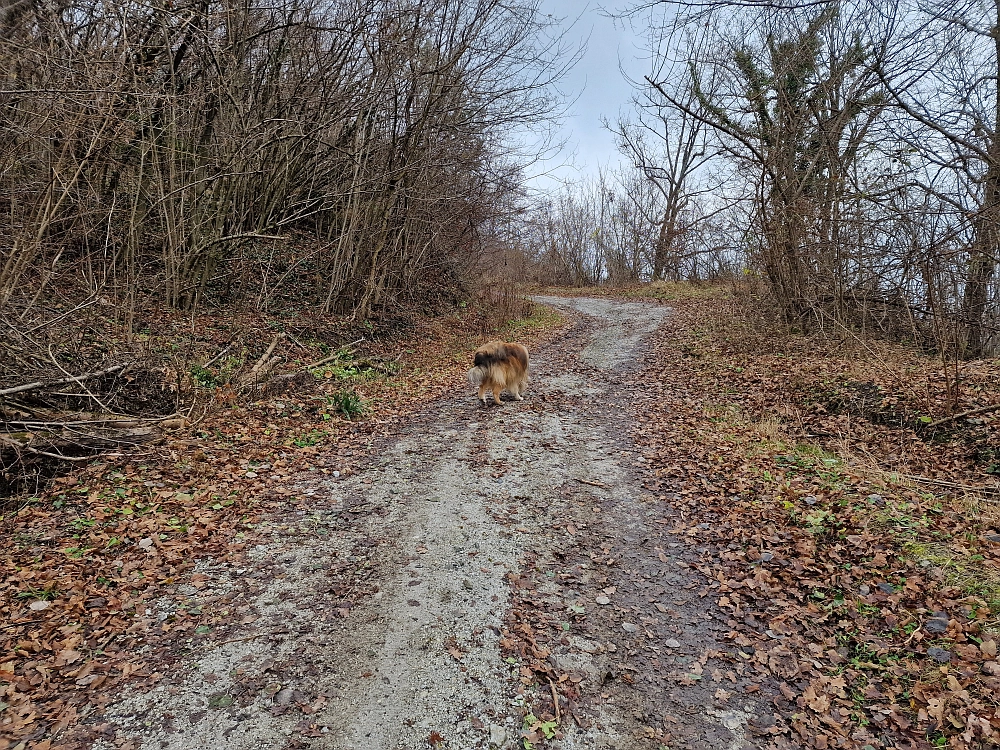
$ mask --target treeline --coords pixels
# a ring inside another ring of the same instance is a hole
[[[738,243],[724,223],[698,213],[702,207],[694,202],[678,206],[670,222],[664,221],[664,196],[653,181],[634,171],[617,170],[572,183],[533,202],[522,218],[518,233],[511,243],[521,278],[544,285],[585,286],[600,284],[627,284],[653,280],[678,281],[718,280],[731,277],[739,252]]]
[[[635,85],[635,111],[610,124],[634,169],[630,173],[603,177],[597,186],[579,188],[540,209],[533,222],[540,229],[527,250],[537,273],[571,283],[712,276],[727,273],[761,280],[788,323],[806,328],[850,326],[920,340],[958,357],[979,357],[1000,347],[1000,303],[996,270],[1000,255],[1000,115],[997,108],[999,11],[996,0],[852,0],[838,3],[642,3],[624,16],[648,35],[652,71]],[[605,238],[625,232],[610,254]]]
[[[539,13],[536,0],[155,0],[65,0],[55,3],[14,0],[0,12],[0,317],[40,325],[53,317],[52,297],[68,307],[98,298],[127,316],[160,303],[183,309],[239,300],[264,308],[292,281],[308,282],[307,301],[326,311],[365,314],[405,295],[414,298],[435,285],[454,285],[515,201],[525,160],[512,145],[511,133],[544,124],[557,106],[550,84],[570,61],[552,19]]]

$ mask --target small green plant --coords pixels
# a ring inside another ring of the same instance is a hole
[[[192,379],[197,386],[205,388],[213,388],[218,387],[219,383],[215,375],[209,370],[199,365],[195,364],[191,366],[189,371]]]
[[[293,444],[297,447],[302,448],[315,445],[325,438],[327,433],[324,431],[314,429],[300,435],[293,439]]]
[[[363,415],[365,411],[365,406],[363,401],[359,395],[353,390],[347,390],[338,392],[331,397],[331,404],[335,410],[349,419],[353,419]]]
[[[49,584],[40,590],[29,586],[26,590],[17,593],[17,598],[28,599],[32,599],[46,601],[51,601],[55,599],[59,596],[59,592],[54,584]]]
[[[817,509],[803,515],[802,520],[807,531],[815,536],[822,536],[829,530],[828,525],[836,520],[835,515],[830,511],[821,509]]]
[[[70,526],[77,531],[81,531],[96,525],[97,521],[96,520],[79,517],[70,522]]]
[[[532,713],[529,712],[523,719],[523,728],[525,732],[539,732],[545,739],[550,740],[556,737],[558,727],[558,723],[554,720],[546,721],[542,721]],[[534,744],[527,739],[523,739],[522,743],[524,750],[533,750]]]

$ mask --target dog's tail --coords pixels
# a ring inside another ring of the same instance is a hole
[[[477,366],[469,369],[467,376],[470,384],[477,387],[481,385],[486,376],[487,372],[486,368],[482,366]]]

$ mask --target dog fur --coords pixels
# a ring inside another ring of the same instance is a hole
[[[501,393],[505,390],[517,401],[523,400],[522,395],[527,388],[529,360],[528,351],[522,344],[494,341],[482,346],[475,351],[473,366],[468,373],[469,382],[478,388],[478,399],[486,406],[486,392],[492,392],[494,402],[499,406]]]

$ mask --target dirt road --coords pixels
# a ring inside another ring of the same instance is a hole
[[[200,567],[205,580],[187,590],[189,608],[216,607],[235,623],[224,633],[194,640],[174,655],[157,687],[108,707],[107,722],[146,748],[427,748],[520,748],[524,712],[553,712],[552,696],[558,696],[560,734],[549,746],[568,748],[738,748],[758,746],[747,738],[746,723],[758,710],[744,698],[740,679],[714,658],[723,625],[691,564],[699,552],[669,534],[671,509],[644,494],[640,483],[646,460],[630,443],[629,395],[641,386],[645,338],[661,324],[668,308],[606,300],[544,298],[575,321],[561,340],[532,355],[532,383],[525,401],[484,410],[464,388],[400,427],[364,473],[347,478],[307,478],[294,489],[313,498],[312,510],[273,521],[246,560]],[[539,670],[514,657],[528,637],[555,679],[538,683]]]

